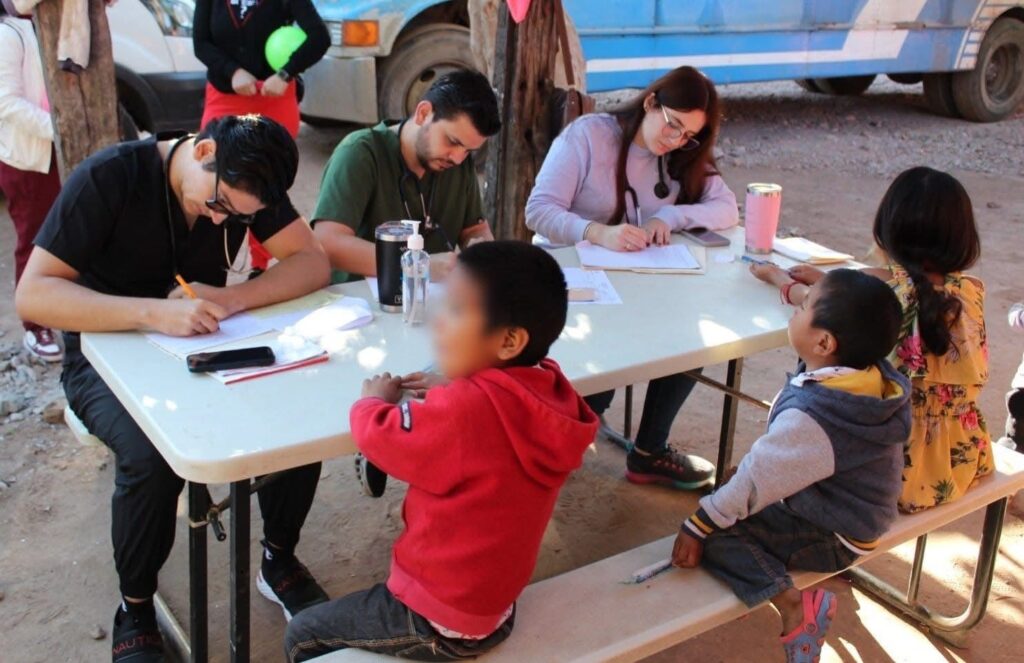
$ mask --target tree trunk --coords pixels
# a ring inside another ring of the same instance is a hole
[[[549,102],[554,89],[553,80],[558,43],[555,20],[558,15],[553,5],[559,0],[533,2],[525,22],[516,26],[505,6],[499,11],[493,78],[502,115],[503,128],[490,152],[486,169],[485,212],[492,222],[496,238],[528,240],[530,236],[524,220],[525,204],[551,140]]]
[[[111,42],[104,0],[44,0],[35,7],[34,18],[55,134],[54,139],[61,179],[66,180],[67,176],[81,161],[94,152],[119,140],[116,86]],[[82,72],[74,73],[62,70],[57,59],[57,53],[63,2],[88,1],[91,45],[89,64]]]

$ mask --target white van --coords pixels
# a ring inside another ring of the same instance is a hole
[[[202,116],[206,73],[205,65],[193,54],[192,31],[194,0],[119,0],[108,11],[118,95],[124,121],[125,111],[136,129],[151,132],[180,129],[197,130]],[[124,127],[126,137],[133,136],[132,126]]]

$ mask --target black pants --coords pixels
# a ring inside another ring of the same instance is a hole
[[[103,441],[116,455],[115,487],[112,499],[112,536],[115,563],[123,596],[146,598],[156,593],[158,573],[170,553],[174,541],[177,500],[185,481],[177,476],[81,352],[77,335],[66,334],[62,382],[70,406],[89,431]],[[258,494],[260,507],[264,518],[264,536],[276,546],[290,550],[297,544],[301,528],[313,501],[321,467],[317,463],[286,471],[280,478],[261,489]]]
[[[1011,389],[1006,396],[1006,403],[1008,414],[1005,431],[1005,435],[1017,444],[1018,451],[1024,452],[1024,362],[1022,362],[1017,371],[1011,383]]]
[[[694,380],[685,374],[681,373],[667,376],[650,381],[646,393],[642,416],[635,440],[636,447],[644,452],[655,453],[663,451],[666,447],[672,424],[679,411],[696,384]],[[585,397],[587,403],[596,414],[602,415],[610,405],[614,397],[614,390]]]
[[[507,639],[513,629],[515,616],[514,612],[493,634],[481,640],[464,640],[441,636],[425,618],[406,607],[381,583],[371,588],[307,608],[296,615],[289,623],[285,637],[285,652],[289,663],[300,663],[339,649],[358,648],[401,658],[424,661],[446,661],[471,659],[483,654]]]

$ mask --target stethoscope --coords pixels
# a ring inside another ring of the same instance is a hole
[[[667,198],[670,193],[670,189],[664,178],[663,160],[663,156],[658,156],[658,180],[653,189],[654,194],[660,199]],[[635,190],[629,183],[627,178],[625,185],[625,193],[629,195],[632,199],[635,215],[635,219],[637,227],[642,226],[642,219],[641,210],[637,194]]]
[[[424,231],[428,232],[439,231],[448,251],[455,251],[454,247],[443,227],[439,224],[434,223],[430,211],[435,196],[438,176],[437,172],[432,174],[429,197],[425,199],[419,184],[419,180],[410,170],[405,162],[400,149],[398,156],[401,173],[398,186],[399,194],[406,214],[406,218],[410,220],[414,219],[405,195],[405,181],[411,179],[419,197],[422,211]],[[398,131],[399,141],[401,140],[401,135],[404,125],[407,120],[403,120],[399,125]]]

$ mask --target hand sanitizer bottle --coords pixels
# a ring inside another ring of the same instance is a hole
[[[425,323],[427,288],[429,281],[430,255],[423,250],[424,244],[424,238],[419,232],[420,221],[402,221],[413,227],[413,234],[408,238],[407,251],[401,256],[401,261],[403,296],[403,319],[406,324],[417,325]]]

